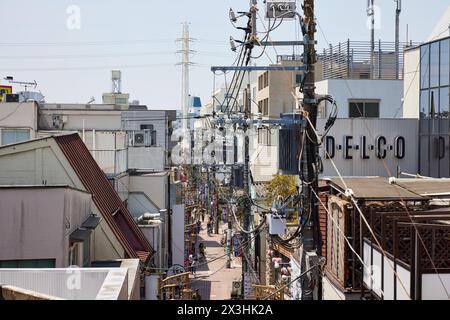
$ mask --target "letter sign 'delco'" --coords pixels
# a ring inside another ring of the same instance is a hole
[[[326,155],[326,159],[333,159],[335,156],[335,141],[334,137],[330,136],[327,136],[325,140]]]
[[[405,138],[401,136],[398,136],[395,140],[395,157],[398,159],[403,159],[405,158],[406,144]]]
[[[353,136],[344,136],[343,140],[344,144],[342,145],[336,145],[335,137],[326,135],[324,144],[325,152],[325,159],[335,159],[337,151],[342,151],[344,159],[351,160],[354,158],[351,150],[359,150],[361,160],[371,160],[371,152],[374,151],[377,158],[382,160],[387,158],[388,156],[393,155],[396,159],[401,160],[406,157],[406,139],[402,136],[398,136],[394,139],[392,144],[388,144],[388,139],[384,136],[380,136],[374,140],[375,145],[368,143],[367,136],[360,136],[360,145],[353,145],[352,142],[354,138]],[[441,157],[445,156],[445,144],[444,147],[438,147],[444,151],[440,151],[438,156]]]
[[[353,157],[350,153],[350,150],[353,149],[351,142],[353,140],[353,136],[345,136],[344,141],[344,158],[349,160],[353,159]]]
[[[379,136],[376,141],[377,149],[376,153],[378,158],[381,159],[385,159],[387,155],[387,152],[385,147],[387,143],[387,141],[385,137],[383,136]]]
[[[361,151],[361,158],[364,160],[370,159],[370,156],[368,155],[367,144],[367,140],[366,136],[361,136],[361,147],[360,145]]]

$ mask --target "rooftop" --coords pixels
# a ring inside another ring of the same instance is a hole
[[[139,281],[135,281],[139,263],[138,260],[121,260],[117,267],[87,268],[45,269],[0,269],[0,292],[4,299],[9,300],[15,299],[20,300],[122,300],[128,300],[134,298],[133,293],[140,288],[137,287]]]
[[[355,199],[361,200],[365,199],[370,200],[387,201],[399,199],[410,201],[416,201],[427,200],[427,198],[396,185],[390,184],[388,178],[374,177],[366,177],[362,178],[344,178],[345,185],[340,178],[333,178],[329,180],[331,186],[336,187],[340,192],[345,192],[347,188],[353,191]]]

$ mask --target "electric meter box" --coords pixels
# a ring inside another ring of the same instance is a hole
[[[268,214],[267,217],[267,221],[269,228],[269,234],[272,235],[276,235],[281,236],[285,234],[286,232],[286,218],[280,215]]]

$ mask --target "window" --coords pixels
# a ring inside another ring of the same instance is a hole
[[[258,144],[261,145],[266,146],[270,146],[271,144],[271,133],[269,129],[265,128],[263,129],[259,129],[258,132]]]
[[[450,39],[447,39],[441,42],[440,52],[440,86],[448,86],[450,83]]]
[[[420,117],[423,119],[429,117],[429,91],[427,90],[422,90],[420,96]]]
[[[267,116],[269,113],[269,99],[267,98],[258,102],[259,111],[263,116]]]
[[[449,87],[444,87],[440,89],[440,101],[439,118],[445,119],[449,119],[450,103],[449,91]]]
[[[430,54],[430,45],[425,45],[423,46],[422,46],[420,51],[421,59],[421,67],[420,65],[421,70],[420,74],[421,78],[421,89],[425,89],[429,88],[429,70],[430,62],[429,64]]]
[[[437,89],[434,89],[430,90],[430,102],[429,107],[430,105],[429,112],[429,118],[434,118],[438,115],[439,109],[439,90]]]
[[[22,142],[29,140],[30,140],[30,130],[26,129],[2,129],[1,132],[1,139],[2,145],[12,144]]]
[[[380,116],[380,112],[379,108],[380,103],[375,101],[354,101],[349,103],[349,118],[379,118]]]
[[[266,72],[259,76],[258,81],[258,90],[260,91],[269,86],[269,74],[270,73]]]
[[[437,87],[439,86],[439,82],[440,60],[439,58],[440,54],[440,42],[436,42],[431,44],[430,55],[430,87]]]
[[[432,118],[449,119],[449,110],[450,100],[449,96],[450,74],[450,40],[449,38],[437,41],[430,44],[423,45],[421,48],[421,72],[420,113],[421,119]]]
[[[149,146],[156,146],[157,144],[157,134],[155,129],[154,131],[154,125],[150,124],[144,124],[140,125],[140,131],[146,131],[146,134],[148,134],[147,140],[150,142],[146,143]]]
[[[55,268],[56,263],[55,259],[42,259],[38,260],[16,260],[0,261],[0,268],[8,268],[15,269],[20,268],[18,269],[25,268]]]

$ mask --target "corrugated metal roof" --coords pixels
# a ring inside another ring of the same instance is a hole
[[[397,179],[396,182],[397,185],[417,194],[424,196],[433,196],[431,195],[441,196],[450,195],[450,179]]]
[[[414,193],[394,184],[390,184],[387,178],[376,177],[372,178],[344,178],[345,185],[340,178],[336,178],[330,179],[330,184],[345,193],[346,187],[352,190],[356,199],[379,200],[387,201],[404,200],[412,201],[413,200],[426,200],[427,198]]]
[[[90,153],[78,134],[69,134],[71,135],[56,136],[54,138],[57,143],[87,190],[92,194],[94,202],[126,251],[130,258],[139,258],[143,263],[147,263],[148,259],[153,255],[154,251],[142,232],[134,221],[130,213],[109,181],[106,176]]]

